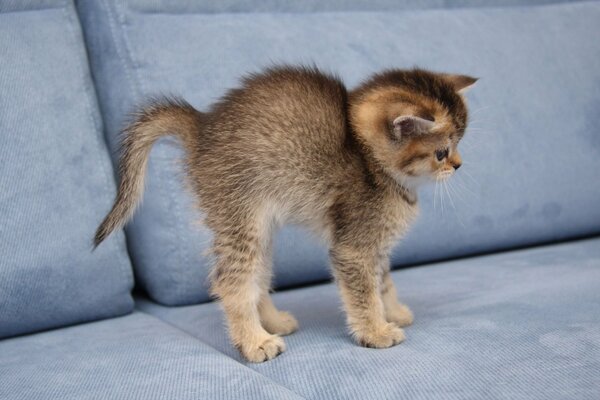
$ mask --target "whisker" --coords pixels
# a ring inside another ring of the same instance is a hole
[[[477,195],[468,185],[465,181],[462,180],[462,176],[458,175],[455,175],[457,179],[454,180],[455,184],[460,190],[468,192],[470,195],[475,196]]]
[[[477,181],[466,169],[461,171],[462,175],[466,177],[471,180],[471,182],[477,186],[478,187],[480,186],[478,181]]]
[[[467,162],[463,161],[461,166],[465,166],[468,168],[463,169],[455,174],[455,176],[464,177],[469,177],[472,182],[478,186],[478,182],[468,170],[471,166],[475,165],[475,164],[471,162]]]
[[[442,188],[443,184],[443,179],[440,183],[440,199],[442,211],[442,216],[444,213],[444,197]]]
[[[450,184],[448,180],[444,185],[453,209],[454,209],[454,213],[457,219],[463,228],[467,228],[466,227],[462,220],[460,216],[453,200],[452,197],[450,190]]]
[[[492,133],[493,131],[488,128],[482,127],[478,127],[474,126],[474,127],[469,126],[467,129],[467,132],[478,132],[486,134],[487,133]]]
[[[433,205],[434,203],[434,212],[436,212],[436,202],[438,186],[438,181],[436,178],[435,182],[434,187]]]
[[[467,125],[467,129],[471,127],[474,127],[483,124],[487,126],[491,125],[492,121],[492,120],[486,117],[482,118],[480,115],[480,117],[474,118],[470,118],[468,121]]]
[[[446,180],[443,185],[447,195],[450,201],[451,205],[454,209],[456,212],[456,208],[455,205],[448,188],[448,181]]]
[[[476,109],[470,111],[470,115],[473,116],[482,111],[485,110],[492,108],[492,106],[488,106],[490,105],[486,106],[483,106]]]
[[[483,124],[489,125],[490,124],[490,120],[488,120],[480,118],[471,118],[467,123],[467,128],[477,126]]]
[[[448,182],[448,187],[453,196],[457,197],[464,203],[466,203],[466,200],[464,196],[464,193],[461,192],[462,188],[458,186],[458,181],[454,179],[453,178],[454,183],[454,187],[451,181]]]
[[[479,137],[483,136],[487,136],[490,134],[494,133],[495,129],[485,125],[477,125],[471,124],[473,125],[469,125],[466,129],[466,133],[468,134],[472,134],[476,133]]]

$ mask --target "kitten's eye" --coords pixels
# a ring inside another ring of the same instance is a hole
[[[437,150],[435,153],[436,157],[438,161],[442,161],[444,159],[448,156],[449,150],[447,149],[443,149],[445,150]]]

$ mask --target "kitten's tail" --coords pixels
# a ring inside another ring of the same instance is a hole
[[[93,242],[95,248],[108,236],[115,230],[121,228],[133,214],[142,197],[144,186],[144,181],[148,158],[153,144],[162,136],[175,135],[181,139],[186,147],[194,146],[197,139],[200,128],[202,114],[185,101],[180,99],[162,99],[152,103],[136,112],[132,121],[123,131],[119,168],[120,182],[116,199],[114,205],[97,230]]]

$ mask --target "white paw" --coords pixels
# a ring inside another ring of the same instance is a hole
[[[386,348],[394,346],[405,340],[404,331],[393,323],[388,323],[378,327],[368,327],[356,330],[354,330],[353,335],[358,343],[362,346],[374,348]]]
[[[412,324],[414,319],[413,314],[407,306],[403,304],[397,304],[386,310],[386,320],[389,322],[395,323],[397,326],[402,327],[408,326]]]
[[[240,350],[242,354],[248,361],[258,363],[264,362],[272,359],[276,357],[280,354],[285,351],[285,343],[281,337],[274,335],[270,335],[264,340],[258,343],[252,344],[242,344]]]
[[[296,319],[288,312],[282,311],[278,311],[276,315],[271,317],[269,320],[262,321],[263,326],[269,333],[283,336],[288,335],[294,332],[298,329],[298,323]]]

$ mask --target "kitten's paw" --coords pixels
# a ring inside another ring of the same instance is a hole
[[[240,350],[243,356],[250,362],[259,363],[270,360],[276,357],[280,354],[285,351],[285,343],[281,337],[274,335],[270,335],[264,340],[258,343],[242,345]]]
[[[393,323],[388,323],[378,327],[356,330],[354,332],[354,337],[361,346],[373,348],[387,348],[398,344],[405,340],[404,331]]]
[[[283,336],[288,335],[294,332],[298,329],[298,323],[296,319],[288,312],[282,311],[278,311],[276,315],[271,315],[269,319],[261,321],[265,330],[272,334],[275,334]]]
[[[386,320],[389,322],[395,323],[397,326],[402,327],[408,326],[412,324],[414,319],[413,314],[407,306],[403,304],[398,303],[386,310]]]

